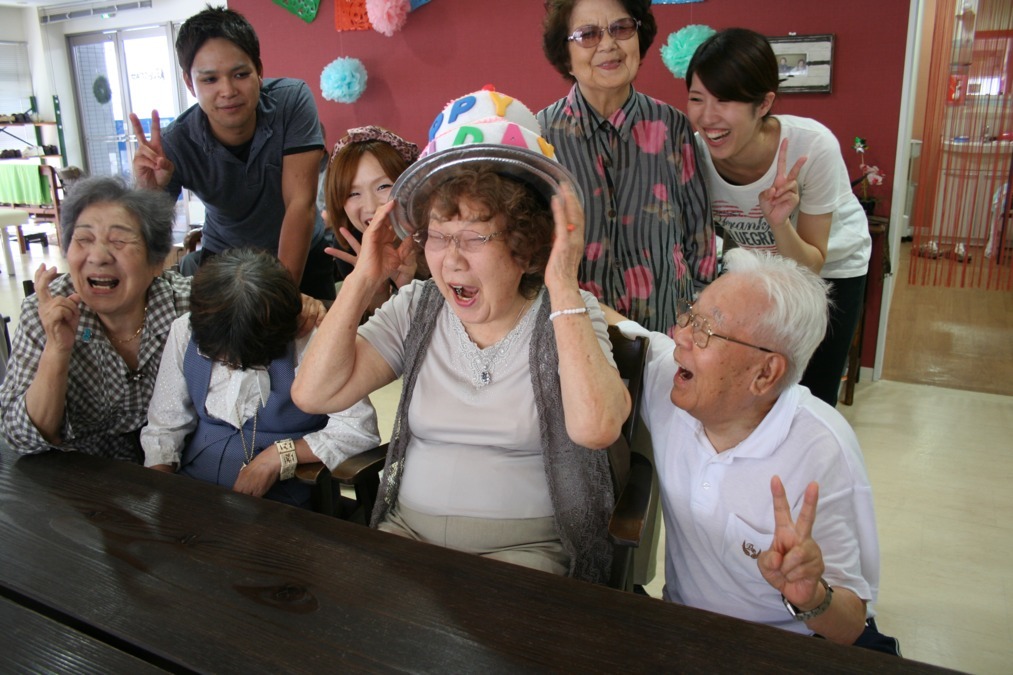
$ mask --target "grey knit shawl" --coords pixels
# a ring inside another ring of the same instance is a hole
[[[552,322],[547,319],[551,303],[544,301],[535,320],[529,351],[530,370],[539,422],[545,469],[554,511],[556,531],[570,559],[569,576],[601,584],[608,581],[612,558],[612,549],[607,532],[614,496],[606,450],[587,449],[572,442],[566,432],[558,373],[558,354]],[[417,376],[430,342],[437,318],[445,302],[435,283],[429,279],[418,294],[410,328],[405,340],[403,386],[379,494],[371,517],[371,526],[376,527],[396,503],[406,450],[411,436],[408,420],[408,413]],[[505,400],[501,404],[505,413],[510,409],[510,402]]]

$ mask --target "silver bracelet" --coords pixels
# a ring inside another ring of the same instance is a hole
[[[585,314],[589,311],[587,307],[586,307],[564,309],[551,312],[548,317],[550,321],[554,321],[558,317],[562,315],[570,315]]]
[[[825,580],[821,577],[818,582],[825,588],[825,598],[819,606],[807,611],[802,611],[789,602],[783,595],[781,596],[783,604],[795,621],[807,621],[820,615],[828,609],[832,600],[833,594],[833,590]]]

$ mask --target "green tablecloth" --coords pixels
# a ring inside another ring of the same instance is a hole
[[[53,201],[50,194],[49,183],[41,173],[37,164],[5,164],[0,166],[0,203],[20,205],[51,205]]]

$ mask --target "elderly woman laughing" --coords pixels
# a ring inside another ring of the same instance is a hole
[[[403,393],[372,525],[404,536],[526,566],[598,582],[606,580],[611,558],[606,529],[613,498],[606,453],[598,451],[616,439],[630,408],[629,396],[611,360],[606,324],[595,298],[577,288],[577,269],[583,253],[583,212],[567,171],[545,154],[534,116],[519,102],[496,92],[482,91],[452,102],[436,122],[426,154],[395,183],[391,203],[378,210],[365,233],[358,261],[312,344],[292,389],[295,402],[309,412],[340,410],[402,375]],[[357,331],[360,316],[372,295],[415,249],[433,278],[408,284]]]
[[[189,309],[190,280],[162,269],[171,246],[174,200],[161,193],[129,189],[118,179],[105,177],[83,180],[69,194],[61,214],[62,241],[70,272],[62,275],[43,264],[35,274],[36,294],[25,300],[13,345],[9,374],[0,390],[3,430],[7,442],[23,455],[56,448],[139,462],[142,456],[137,433],[144,423],[168,330],[175,317]]]

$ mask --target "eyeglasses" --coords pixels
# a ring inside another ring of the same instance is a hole
[[[606,31],[615,40],[626,40],[631,38],[636,34],[641,22],[632,18],[623,18],[610,23],[605,29],[595,25],[587,25],[579,27],[567,37],[567,42],[574,42],[585,48],[592,48],[597,46]]]
[[[199,346],[197,350],[198,355],[220,364],[231,370],[238,370],[242,371],[248,368],[240,362],[233,361],[226,358],[217,358],[209,355],[203,352]]]
[[[714,332],[710,327],[709,320],[694,313],[693,306],[684,300],[678,300],[677,305],[677,315],[676,322],[678,327],[682,328],[692,326],[693,343],[700,349],[704,349],[708,346],[710,338],[714,337],[756,349],[768,353],[778,353],[773,350],[746,342]]]
[[[481,250],[484,245],[496,237],[503,235],[505,231],[494,232],[488,235],[482,235],[470,230],[462,230],[454,235],[446,235],[427,229],[412,234],[413,240],[430,252],[439,252],[447,249],[451,241],[455,243],[460,253],[475,253]]]

